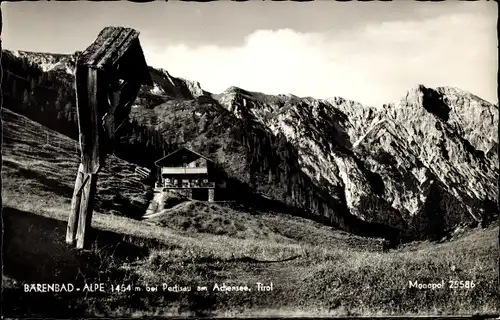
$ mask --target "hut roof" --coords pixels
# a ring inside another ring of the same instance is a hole
[[[155,161],[156,166],[160,167],[164,164],[187,163],[195,160],[199,158],[202,158],[210,162],[214,162],[211,159],[186,147],[181,147],[175,151]]]

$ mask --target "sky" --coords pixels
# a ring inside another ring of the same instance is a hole
[[[133,27],[140,32],[140,39],[148,64],[158,68],[164,68],[172,75],[200,82],[203,89],[217,94],[232,86],[272,94],[289,94],[325,98],[337,96],[372,105],[379,105],[399,100],[411,88],[419,84],[429,87],[454,86],[471,92],[493,103],[497,103],[497,8],[494,2],[483,1],[471,2],[447,1],[436,3],[401,0],[392,2],[353,2],[317,1],[304,3],[259,1],[237,2],[222,1],[205,3],[162,1],[146,3],[119,2],[2,2],[3,23],[2,44],[5,49],[58,53],[69,53],[86,48],[94,40],[101,29],[107,26]]]

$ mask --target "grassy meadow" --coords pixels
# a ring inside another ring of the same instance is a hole
[[[75,141],[43,127],[21,116],[3,109],[2,188],[4,233],[3,254],[4,315],[8,317],[133,316],[163,316],[174,315],[213,316],[278,316],[467,315],[479,313],[497,314],[500,310],[498,255],[498,226],[462,231],[446,242],[424,242],[412,243],[396,249],[384,250],[381,239],[361,238],[305,219],[282,214],[250,211],[236,205],[190,201],[181,203],[168,210],[160,217],[146,221],[137,220],[145,211],[153,195],[148,187],[134,176],[134,165],[112,156],[98,180],[98,196],[94,213],[91,250],[77,251],[64,242],[71,197],[78,164],[78,152]],[[106,292],[24,293],[23,285],[32,283],[72,283],[76,286],[92,283],[106,283]],[[212,292],[213,284],[246,285],[252,290],[248,292]],[[409,288],[409,280],[424,283],[437,283],[445,280],[445,287],[440,290]],[[448,280],[474,281],[474,289],[449,289]],[[163,283],[169,286],[192,286],[189,292],[163,292]],[[131,285],[131,291],[111,292],[111,284]],[[257,291],[256,282],[267,284],[273,283],[273,291]],[[197,286],[206,286],[209,291],[197,291]],[[146,290],[155,286],[160,287],[156,293]]]

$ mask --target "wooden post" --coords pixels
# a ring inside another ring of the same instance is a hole
[[[215,197],[214,196],[214,190],[213,188],[209,188],[208,191],[208,200],[209,202],[213,202]]]
[[[110,152],[116,129],[116,121],[123,122],[126,118],[142,84],[153,85],[138,39],[138,32],[130,28],[108,27],[103,29],[94,43],[78,56],[76,64],[75,77],[75,85],[81,158],[74,189],[66,236],[66,242],[72,244],[76,241],[76,248],[81,249],[88,245],[88,236],[93,213],[93,206],[97,183],[97,175],[105,162],[106,155]],[[125,81],[120,84],[120,79]]]
[[[66,242],[70,244],[77,242],[77,248],[82,249],[88,242],[88,237],[86,232],[91,226],[91,221],[97,178],[97,173],[104,162],[105,156],[101,140],[102,138],[100,118],[100,105],[103,104],[104,83],[103,74],[98,70],[79,65],[77,65],[76,74],[76,82],[75,87],[77,95],[77,101],[78,115],[82,161],[79,166],[72,201],[71,211],[69,215],[66,238]]]
[[[81,66],[77,66],[77,82],[78,80],[78,72],[80,71],[82,81],[77,84],[77,90],[82,92],[81,96],[86,95],[86,100],[82,99],[82,103],[78,106],[79,119],[80,141],[82,152],[82,160],[83,168],[85,173],[97,173],[104,163],[106,154],[105,145],[102,141],[105,139],[102,126],[102,109],[106,110],[107,101],[106,92],[106,83],[104,77],[104,72],[100,70]],[[79,70],[80,67],[84,70]]]
[[[86,174],[86,178],[89,177],[88,181],[83,188],[81,196],[80,213],[78,224],[77,237],[76,235],[77,240],[76,249],[82,249],[89,244],[89,232],[88,232],[91,228],[91,224],[93,212],[93,207],[97,181],[97,174],[88,173],[90,174]]]
[[[83,178],[84,174],[83,169],[83,165],[80,163],[76,179],[75,186],[71,206],[71,210],[68,222],[66,238],[66,242],[69,244],[74,244],[76,237],[79,216],[79,212],[81,199],[81,193],[84,179]]]

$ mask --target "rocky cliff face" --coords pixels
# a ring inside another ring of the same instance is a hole
[[[154,83],[154,87],[148,91],[154,95],[165,96],[172,98],[191,99],[208,94],[207,92],[203,90],[198,82],[188,80],[172,76],[167,70],[161,69],[155,69],[150,67],[150,73],[152,76]]]
[[[339,97],[324,100],[286,95],[273,96],[232,87],[220,94],[212,94],[203,90],[198,83],[171,76],[166,70],[149,68],[155,85],[142,88],[131,116],[134,120],[168,140],[192,147],[214,158],[232,184],[286,206],[287,210],[329,223],[353,232],[381,235],[388,230],[395,230],[411,239],[443,236],[459,225],[485,223],[497,217],[496,196],[498,192],[498,107],[457,88],[429,88],[418,86],[409,90],[399,102],[376,107],[366,106]],[[8,59],[17,59],[21,56],[45,70],[60,70],[57,77],[62,78],[71,73],[72,56],[9,52]]]
[[[349,212],[363,220],[393,226],[404,231],[410,237],[440,236],[460,224],[484,222],[497,214],[495,201],[498,190],[498,166],[497,139],[498,107],[458,88],[439,88],[433,89],[418,86],[408,91],[400,102],[376,108],[339,98],[323,100],[290,96],[271,96],[249,92],[233,87],[217,97],[221,104],[240,118],[245,117],[261,123],[275,134],[282,134],[297,148],[300,166],[316,185],[327,190],[334,197],[345,197]]]

